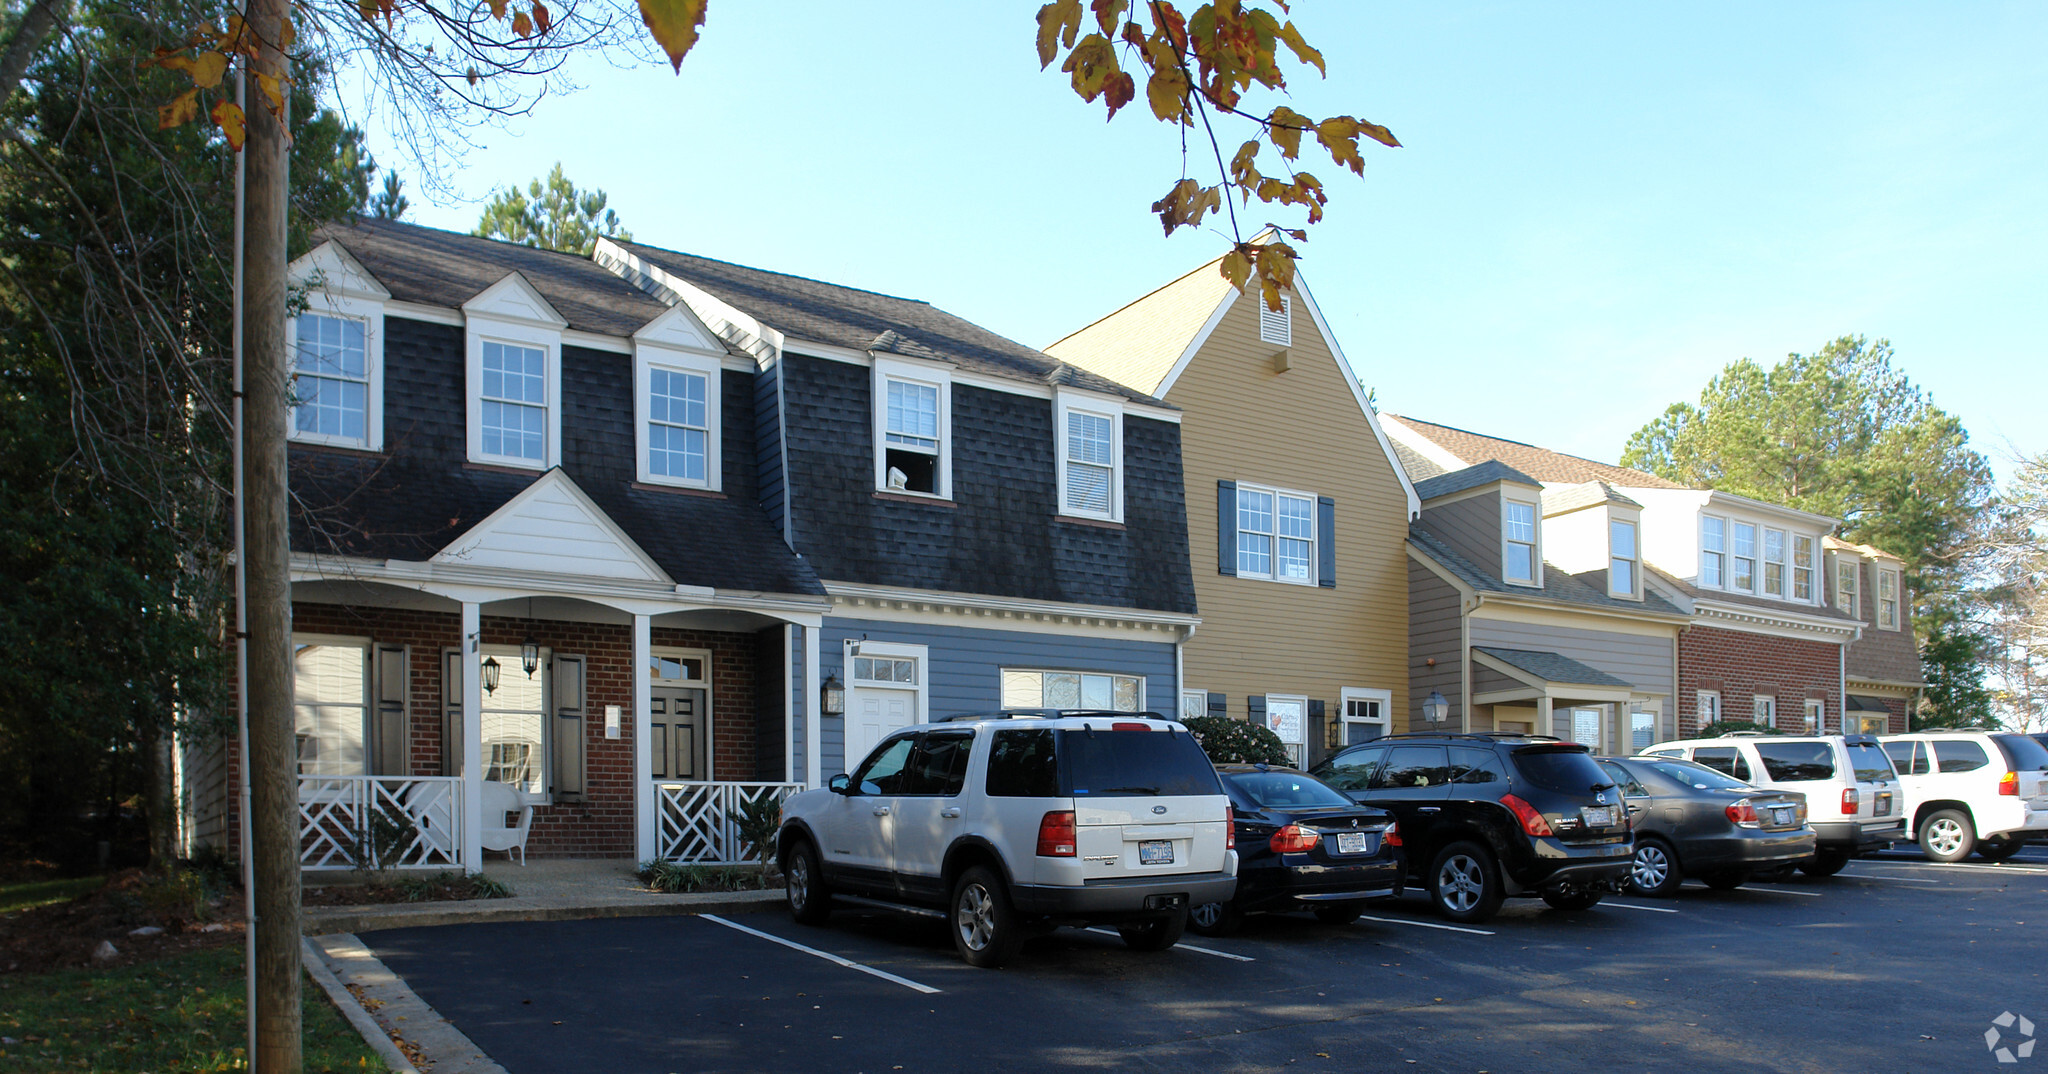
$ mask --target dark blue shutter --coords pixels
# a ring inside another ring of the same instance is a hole
[[[1266,706],[1266,695],[1249,695],[1248,700],[1248,714],[1252,721],[1263,725]]]
[[[1335,542],[1334,498],[1322,495],[1318,498],[1317,517],[1317,538],[1319,578],[1319,587],[1332,588],[1336,587],[1335,568],[1336,553]]]
[[[1219,692],[1208,692],[1207,697],[1207,710],[1210,715],[1217,716],[1227,716],[1227,695]]]
[[[1234,481],[1219,481],[1218,548],[1220,574],[1233,576],[1237,575],[1236,564],[1237,558],[1236,523],[1237,488]]]

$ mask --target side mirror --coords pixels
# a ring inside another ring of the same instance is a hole
[[[828,789],[835,793],[846,795],[852,795],[850,775],[842,773],[831,777],[827,785]]]

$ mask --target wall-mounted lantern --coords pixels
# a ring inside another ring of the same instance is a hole
[[[843,715],[845,708],[845,688],[836,674],[830,674],[821,685],[821,710],[824,715],[833,716]]]
[[[1432,690],[1422,707],[1425,720],[1432,725],[1440,724],[1448,718],[1449,704],[1443,695],[1438,691]]]
[[[500,682],[501,666],[494,657],[486,657],[481,666],[483,685],[487,693],[494,693]]]

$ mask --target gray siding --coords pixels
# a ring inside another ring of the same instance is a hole
[[[776,361],[754,378],[755,449],[758,499],[776,529],[788,537],[782,430],[781,361]]]
[[[223,736],[180,737],[179,774],[183,823],[183,850],[189,857],[205,847],[233,857],[240,857],[228,824],[230,800],[226,740]]]
[[[1424,566],[1411,560],[1408,565],[1410,598],[1410,702],[1407,717],[1410,727],[1424,727],[1421,706],[1432,690],[1441,692],[1450,704],[1448,721],[1455,726],[1465,717],[1466,700],[1462,695],[1461,668],[1464,655],[1461,650],[1460,599],[1457,589]],[[1436,662],[1433,667],[1427,663],[1432,657]]]
[[[1425,506],[1418,523],[1421,527],[1447,544],[1490,577],[1500,578],[1503,553],[1503,532],[1498,491],[1487,495],[1477,496],[1438,506]]]
[[[791,781],[801,782],[806,779],[808,770],[806,749],[808,741],[807,727],[812,711],[812,703],[805,686],[805,629],[799,626],[785,627],[789,634],[790,665],[787,677],[789,710],[791,714],[792,754],[792,767],[789,777]]]
[[[1474,618],[1470,624],[1472,645],[1555,652],[1631,683],[1637,690],[1670,696],[1675,690],[1674,645],[1669,637],[1653,637],[1592,629],[1545,626]]]
[[[821,632],[820,678],[836,674],[845,682],[848,673],[842,665],[843,642],[849,639],[928,646],[927,689],[929,714],[934,721],[955,713],[993,710],[1000,705],[1000,670],[1005,667],[1104,672],[1145,676],[1145,705],[1152,712],[1172,714],[1178,711],[1175,651],[1172,641],[1155,642],[828,618]],[[826,776],[844,770],[844,718],[824,719],[821,752]]]

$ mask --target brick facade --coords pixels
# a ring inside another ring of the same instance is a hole
[[[1722,698],[1722,719],[1752,720],[1754,696],[1769,696],[1777,698],[1777,727],[1795,731],[1803,726],[1805,702],[1809,699],[1825,700],[1825,729],[1836,733],[1841,727],[1844,699],[1841,692],[1841,646],[1836,643],[1802,640],[1694,624],[1680,634],[1678,646],[1679,684],[1677,703],[1679,737],[1691,737],[1700,728],[1698,693],[1717,690]]]

